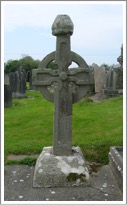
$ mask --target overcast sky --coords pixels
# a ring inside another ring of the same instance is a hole
[[[88,3],[82,2],[50,2],[46,1],[46,2],[40,1],[42,2],[33,1],[25,3],[16,1],[10,4],[5,1],[2,8],[3,13],[4,33],[4,61],[12,59],[19,59],[27,55],[40,60],[44,58],[47,54],[55,50],[56,46],[56,37],[52,35],[51,27],[53,22],[55,18],[58,14],[65,14],[69,15],[74,25],[74,32],[71,38],[71,50],[77,53],[83,57],[86,61],[89,66],[93,63],[100,65],[104,63],[111,65],[112,64],[117,64],[117,58],[120,54],[121,50],[120,49],[121,45],[123,42],[123,2],[108,2],[104,4],[104,2],[98,2],[98,4],[93,3],[89,1]]]

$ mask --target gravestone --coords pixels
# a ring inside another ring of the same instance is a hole
[[[12,93],[9,82],[9,76],[7,73],[4,77],[4,107],[10,107],[12,104]]]
[[[117,58],[117,62],[118,61],[120,65],[116,72],[117,72],[116,88],[116,89],[121,90],[119,89],[123,90],[123,43],[121,46],[121,53],[119,57]]]
[[[121,46],[121,53],[119,57],[118,56],[117,60],[120,64],[122,68],[123,66],[123,43]]]
[[[56,51],[51,53],[44,58],[40,64],[38,69],[34,69],[32,75],[33,77],[32,81],[33,85],[37,86],[42,95],[48,100],[54,103],[54,113],[53,146],[44,148],[38,159],[35,167],[33,183],[33,187],[51,187],[76,185],[80,185],[88,183],[89,179],[89,173],[87,168],[86,163],[80,148],[72,146],[72,104],[77,102],[85,96],[93,87],[93,77],[87,64],[83,58],[70,50],[70,37],[73,33],[73,23],[68,15],[58,15],[55,20],[52,26],[52,34],[57,37],[56,42]],[[51,68],[46,68],[48,64],[54,60],[57,65],[59,69],[55,70],[49,69]],[[72,62],[78,63],[79,67],[71,69],[68,68]]]
[[[114,67],[110,68],[109,73],[108,71],[107,78],[106,87],[103,91],[105,95],[106,93],[106,95],[111,97],[118,96],[123,94],[123,46],[121,46],[121,54],[117,59],[117,60],[120,64],[116,67]]]
[[[93,67],[94,71],[94,75],[95,87],[95,93],[101,93],[104,88],[105,87],[107,74],[106,75],[105,68],[104,67],[100,67],[96,65]]]
[[[9,76],[10,79],[9,79],[12,92],[12,97],[15,98],[22,98],[26,97],[26,74],[23,68],[21,67],[23,66],[20,66],[17,71],[13,72],[10,73]]]
[[[9,74],[5,74],[4,77],[4,84],[9,84],[10,83],[9,80]]]

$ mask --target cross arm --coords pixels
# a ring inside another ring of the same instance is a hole
[[[59,79],[59,75],[57,70],[48,69],[44,68],[40,68],[42,69],[33,69],[32,74],[32,85],[37,86],[38,89],[44,97],[48,100],[52,102],[54,102],[54,93],[57,86],[58,84],[60,88],[61,87],[62,87],[61,81]]]

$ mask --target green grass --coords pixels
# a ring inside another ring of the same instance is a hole
[[[87,100],[87,98],[82,99],[80,102],[73,105],[73,121],[72,125],[73,135],[73,146],[80,146],[85,156],[86,160],[99,162],[104,164],[108,163],[108,153],[111,146],[122,146],[123,140],[123,132],[122,112],[123,106],[122,97],[118,97],[102,101],[98,103],[94,103]],[[5,163],[9,163],[7,160],[7,156],[10,154],[26,154],[24,155],[38,154],[41,152],[43,147],[52,145],[53,135],[53,119],[54,105],[50,102],[43,98],[38,91],[27,91],[28,98],[20,99],[13,99],[13,107],[5,108],[4,121],[4,137]]]
[[[75,145],[79,144],[81,147],[84,153],[85,153],[86,159],[102,163],[108,163],[108,153],[111,145],[112,146],[122,146],[123,140],[122,111],[122,97],[116,97],[118,98],[114,98],[106,100],[105,100],[99,103],[86,102],[83,100],[79,103],[76,105],[74,105],[74,114],[73,119],[74,117],[73,126],[73,141]],[[81,137],[77,138],[78,134],[79,132]]]
[[[16,164],[22,164],[31,165],[29,166],[37,164],[36,163],[36,158],[31,158],[27,157],[21,160],[7,160],[6,159],[5,164],[9,165]]]

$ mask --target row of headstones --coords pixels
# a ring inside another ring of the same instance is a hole
[[[106,70],[104,67],[100,67],[96,65],[92,66],[95,84],[94,89],[95,93],[101,93],[106,94],[106,95],[111,97],[116,96],[122,94],[123,88],[123,72],[122,67],[112,68],[110,70]],[[5,107],[12,105],[12,98],[22,98],[26,97],[26,81],[29,82],[29,89],[32,90],[36,90],[36,87],[32,85],[32,71],[29,71],[26,77],[26,73],[23,71],[19,71],[18,69],[18,71],[10,73],[7,77],[7,75],[5,75],[4,92],[4,103]]]
[[[4,76],[4,107],[8,107],[12,105],[12,98],[22,98],[26,97],[26,73],[22,67],[23,66],[20,66],[17,71],[13,72],[12,72],[9,74]]]
[[[101,93],[106,94],[106,95],[111,97],[116,96],[122,94],[123,88],[123,71],[122,66],[120,66],[116,68],[112,68],[108,70],[104,67],[100,67],[95,64],[92,66],[95,84],[94,89],[95,93]],[[36,87],[32,85],[32,70],[30,71],[28,71],[27,76],[25,72],[25,71],[22,69],[18,70],[9,74],[10,75],[5,75],[4,90],[4,103],[5,107],[12,105],[12,98],[22,98],[26,97],[26,82],[29,82],[29,89],[32,90],[36,90]]]
[[[121,53],[119,57],[117,59],[118,63],[116,67],[112,67],[109,69],[104,68],[106,67],[99,67],[98,65],[94,64],[93,64],[91,68],[93,72],[95,86],[94,84],[94,92],[97,93],[101,93],[107,95],[108,97],[112,97],[121,95],[123,92],[123,45],[122,43],[121,49]],[[32,86],[32,71],[29,71],[28,74],[28,82],[30,82],[30,89],[36,89],[36,87]]]
[[[96,65],[94,65],[92,69],[93,69],[95,85],[95,93],[99,93],[106,94],[106,95],[111,97],[116,96],[122,94],[123,90],[123,72],[122,67],[112,68],[108,69],[110,70],[105,69],[105,67],[100,67]]]
[[[101,93],[106,94],[106,95],[111,97],[116,96],[120,94],[122,94],[123,88],[123,44],[121,47],[121,54],[117,59],[117,61],[120,63],[116,66],[118,67],[113,67],[109,69],[107,69],[104,67],[99,67],[98,65],[94,64],[93,64],[91,68],[93,71],[94,81],[95,83],[94,88],[94,92],[97,93]],[[32,85],[32,70],[29,70],[27,74],[27,82],[29,82],[29,89],[34,90],[36,90],[36,87]]]
[[[122,43],[121,49],[121,53],[119,57],[117,59],[118,63],[116,67],[112,67],[109,69],[104,68],[106,67],[100,67],[95,64],[92,66],[94,78],[95,84],[95,93],[101,93],[106,95],[110,97],[122,95],[123,93],[123,45]]]
[[[26,82],[29,82],[29,88],[27,89],[34,90],[38,89],[36,87],[32,85],[32,70],[27,72],[27,75],[24,69],[23,69],[21,65],[15,72],[11,72],[10,74],[6,74],[4,77],[4,107],[8,107],[12,105],[12,99],[15,98],[23,98],[27,97],[26,95],[26,91],[27,87],[26,86]]]
[[[117,59],[117,60],[119,63],[117,67],[115,68],[111,68],[108,70],[104,67],[100,67],[95,64],[92,64],[94,65],[90,68],[93,70],[94,81],[95,83],[94,88],[94,92],[97,93],[101,93],[106,95],[110,97],[121,95],[123,92],[123,46],[121,46],[121,54]],[[26,75],[26,73],[24,69],[20,66],[17,71],[13,72],[12,71],[9,75],[5,75],[4,84],[4,106],[7,107],[12,105],[12,98],[22,98],[27,97],[26,94],[26,82],[29,82],[29,89],[31,90],[35,90],[37,89],[35,85],[34,87],[32,84],[32,70],[28,71]]]

